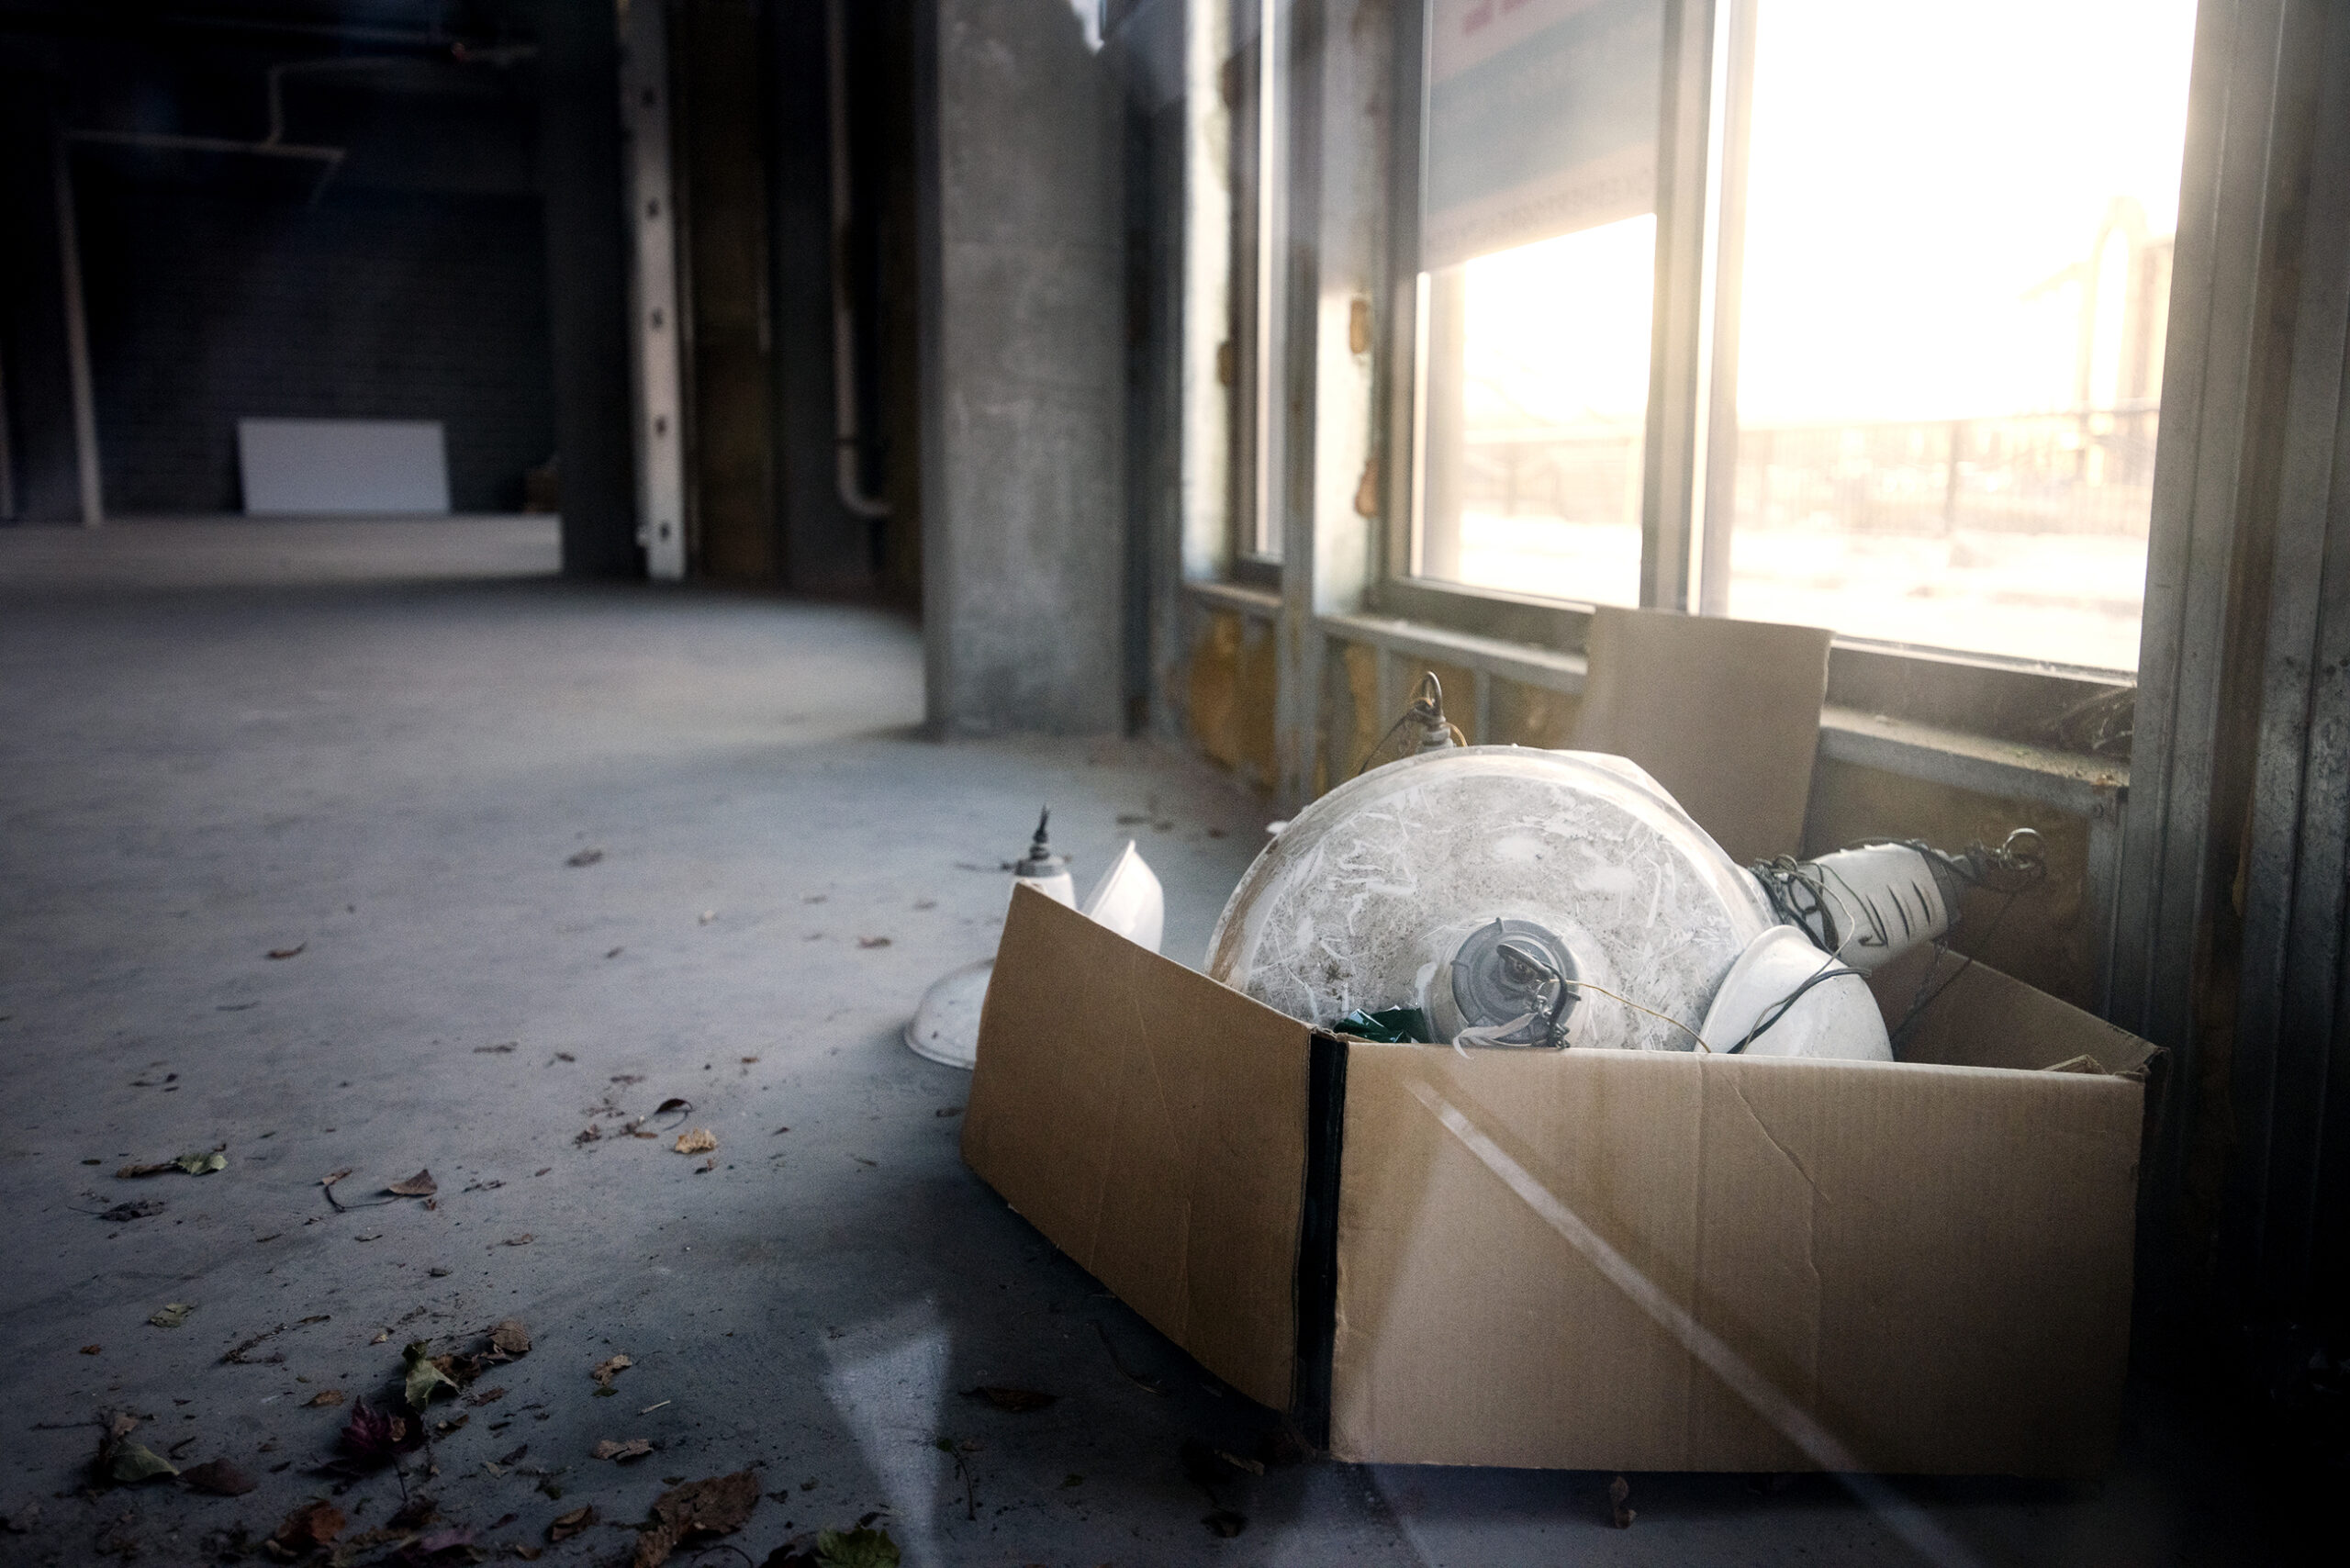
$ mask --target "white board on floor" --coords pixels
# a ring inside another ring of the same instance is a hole
[[[244,512],[252,516],[386,514],[445,515],[451,511],[443,426],[440,420],[245,418],[239,420],[239,447]]]

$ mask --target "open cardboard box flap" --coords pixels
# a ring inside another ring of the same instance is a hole
[[[1037,1227],[1210,1370],[1252,1398],[1298,1411],[1348,1461],[1556,1467],[2094,1475],[2110,1456],[2127,1343],[2144,1043],[1993,970],[1949,958],[1903,1063],[1823,1062],[1669,1053],[1478,1051],[1331,1039],[1035,896],[1015,894],[987,1003],[963,1148],[968,1162]],[[1895,969],[1878,992],[1897,1018],[1918,994],[1922,968]]]
[[[1278,1409],[1292,1404],[1297,1307],[1295,1290],[1309,1110],[1309,1027],[1133,943],[1030,889],[1015,889],[981,1017],[979,1053],[961,1139],[964,1159],[1024,1216],[1147,1320],[1236,1389]]]

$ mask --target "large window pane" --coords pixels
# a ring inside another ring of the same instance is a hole
[[[1889,5],[1880,0],[1759,0],[1755,5],[1742,286],[1738,292],[1735,498],[1708,498],[1708,527],[1729,524],[1727,583],[1708,584],[1708,607],[1887,640],[2113,668],[2136,666],[2154,442],[2195,6],[2192,0],[1983,0],[1965,7]]]
[[[1661,0],[1432,0],[1428,9],[1417,353],[1415,574],[1450,582],[1590,602],[1638,602],[1642,461],[1655,246],[1655,146],[1662,28]]]

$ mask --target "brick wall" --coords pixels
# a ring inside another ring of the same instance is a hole
[[[85,166],[76,179],[106,506],[115,514],[240,510],[235,431],[240,416],[438,419],[445,423],[452,501],[457,510],[512,510],[520,504],[523,470],[546,459],[554,445],[552,369],[545,304],[545,254],[535,196],[329,189],[316,207],[297,192],[175,186]]]

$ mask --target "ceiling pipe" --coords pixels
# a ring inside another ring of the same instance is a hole
[[[831,270],[833,295],[836,488],[841,506],[855,516],[874,521],[890,516],[888,500],[865,494],[860,468],[862,446],[858,398],[855,321],[848,265],[853,207],[849,150],[848,81],[844,0],[826,0],[827,61],[832,240]]]

